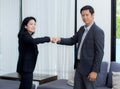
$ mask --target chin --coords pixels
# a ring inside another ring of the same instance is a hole
[[[36,31],[34,30],[35,31],[30,31],[33,33]]]

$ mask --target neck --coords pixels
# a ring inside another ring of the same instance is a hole
[[[91,23],[87,24],[86,23],[86,27],[91,26],[89,25],[93,24],[93,20]]]
[[[28,31],[29,34],[32,35],[32,32]]]

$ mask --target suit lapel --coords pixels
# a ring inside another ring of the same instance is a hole
[[[95,23],[94,23],[89,30],[84,40],[83,44],[84,46],[84,42],[88,39],[91,34],[93,34],[93,30],[94,30]]]
[[[83,34],[85,30],[84,27],[80,29],[79,35],[79,39],[78,46],[80,45]]]

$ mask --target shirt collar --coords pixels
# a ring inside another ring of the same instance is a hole
[[[91,26],[90,24],[87,28],[85,24],[84,26],[84,29],[89,31],[91,27],[94,23],[93,21],[91,24]]]

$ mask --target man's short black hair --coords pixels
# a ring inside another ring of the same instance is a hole
[[[92,6],[88,5],[87,5],[83,7],[82,7],[80,11],[81,14],[83,10],[90,10],[88,11],[92,14],[94,14],[94,8]]]

